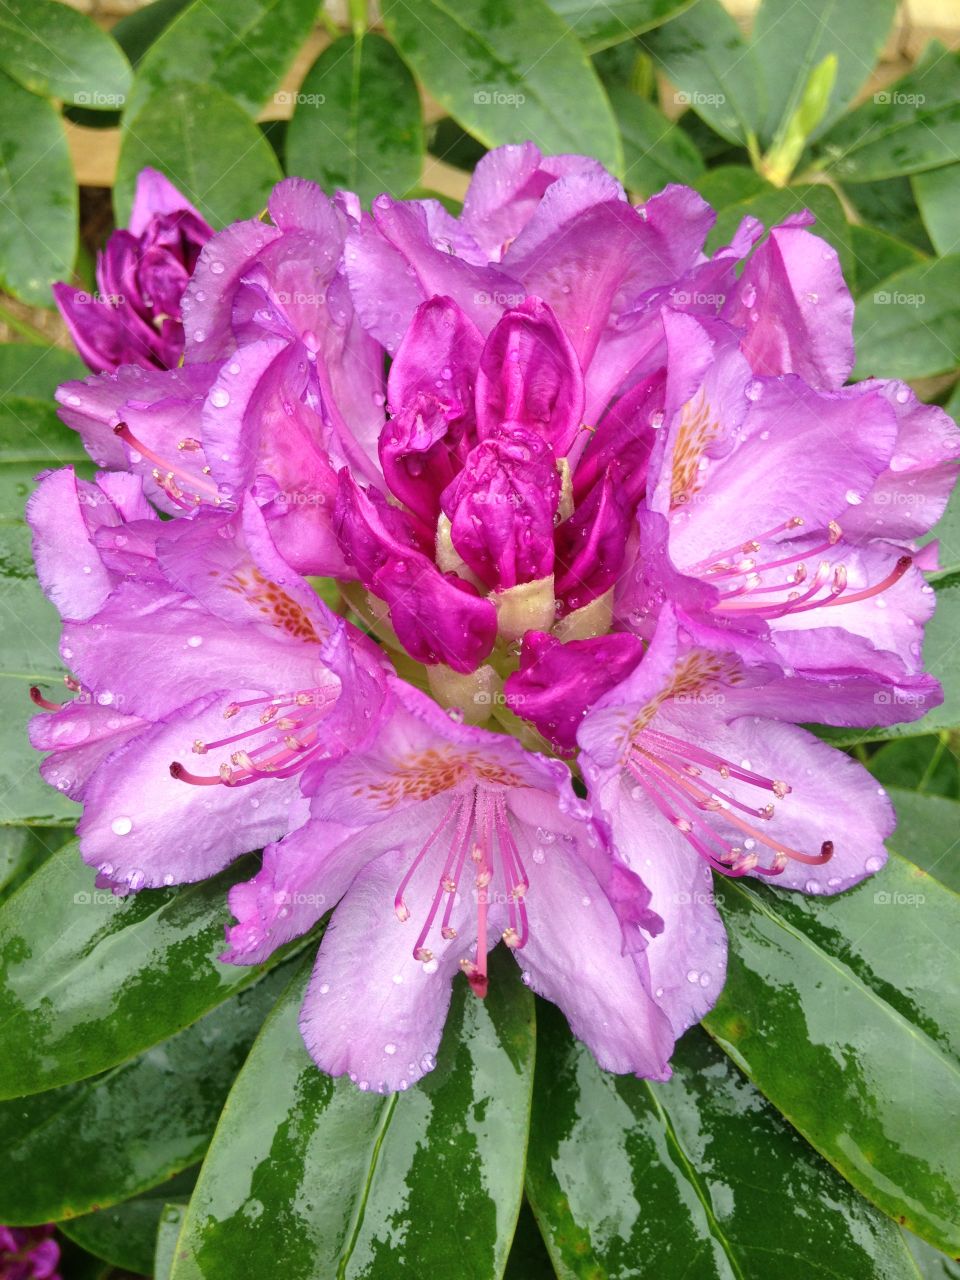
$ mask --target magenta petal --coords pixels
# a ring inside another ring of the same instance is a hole
[[[583,379],[574,349],[548,305],[530,296],[517,308],[506,313],[491,333],[483,349],[476,386],[478,436],[482,439],[508,421],[540,433],[552,446],[558,458],[567,454],[581,424],[584,404]]]
[[[196,208],[162,172],[150,167],[144,167],[138,174],[128,227],[132,235],[139,236],[148,230],[151,218],[160,215],[188,212],[202,221],[202,216]]]
[[[557,571],[555,588],[557,597],[568,612],[582,607],[607,591],[621,576],[633,512],[626,493],[618,483],[618,477],[611,467],[579,505],[571,516],[558,527],[556,537]]]
[[[552,573],[554,556],[553,534],[561,488],[554,452],[541,434],[512,422],[497,428],[471,451],[460,474],[445,491],[442,498],[443,509],[451,521],[451,537],[456,550],[472,571],[490,588],[499,589],[542,578]]]
[[[545,737],[565,751],[576,747],[576,734],[584,714],[601,695],[618,683],[639,661],[643,651],[643,644],[630,633],[619,633],[564,643],[544,633],[528,631],[523,638],[519,670],[508,676],[504,688],[507,703],[516,714],[533,723]]]
[[[496,638],[496,611],[492,603],[476,594],[471,586],[452,574],[444,575],[424,556],[413,554],[386,565],[373,577],[372,591],[388,603],[392,623],[399,639],[409,654],[418,661],[428,664],[444,663],[463,674],[475,670],[491,652]]]
[[[816,389],[834,390],[842,386],[850,372],[854,359],[852,327],[854,304],[844,280],[836,251],[825,241],[797,225],[773,227],[766,241],[753,253],[722,311],[723,318],[744,331],[741,346],[754,372],[761,375],[798,374]]]

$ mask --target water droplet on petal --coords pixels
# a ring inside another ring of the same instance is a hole
[[[392,1043],[388,1043],[384,1045],[384,1053],[391,1056],[395,1054],[397,1050],[396,1044]]]
[[[230,395],[228,391],[221,387],[217,387],[212,390],[210,397],[211,402],[215,407],[222,408],[227,406],[230,401]]]
[[[846,491],[845,499],[849,505],[860,505],[863,500],[863,496],[855,491],[851,489]]]
[[[223,262],[218,260],[214,260],[209,263],[211,273],[217,275],[222,274],[225,268]]]
[[[686,973],[686,978],[689,983],[694,984],[699,983],[700,976],[699,971],[691,970]]]
[[[883,859],[878,856],[870,856],[865,863],[865,869],[869,874],[877,871],[883,866]]]
[[[201,646],[203,642],[202,636],[194,635],[188,638],[187,643],[188,647],[196,648]]]

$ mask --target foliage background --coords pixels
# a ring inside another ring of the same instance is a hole
[[[92,290],[93,253],[115,219],[123,224],[141,165],[162,167],[216,226],[254,212],[283,171],[372,194],[439,192],[453,207],[485,147],[531,138],[545,151],[584,151],[604,160],[640,199],[672,180],[693,184],[718,208],[717,245],[749,211],[768,223],[806,205],[839,253],[857,301],[858,376],[899,376],[955,414],[960,408],[960,57],[949,29],[907,66],[877,59],[919,43],[894,0],[764,0],[750,27],[708,0],[384,0],[381,12],[320,10],[315,0],[159,0],[110,25],[51,0],[0,0],[0,312],[14,341],[0,346],[0,633],[3,650],[0,786],[0,1222],[62,1224],[69,1278],[138,1273],[179,1280],[244,1276],[541,1280],[545,1277],[955,1277],[960,1275],[958,1014],[960,503],[944,516],[926,663],[946,684],[946,702],[920,722],[876,733],[821,731],[858,756],[892,794],[900,817],[887,869],[840,899],[801,898],[739,881],[716,886],[733,945],[727,986],[715,1011],[683,1040],[669,1085],[606,1076],[570,1037],[562,1018],[504,973],[485,1004],[457,995],[436,1072],[409,1093],[385,1098],[331,1083],[308,1063],[294,1018],[316,939],[293,945],[279,963],[252,971],[219,965],[227,883],[250,874],[249,860],[210,884],[117,899],[97,891],[71,840],[75,808],[41,783],[24,736],[28,684],[60,681],[56,620],[34,582],[22,507],[37,470],[64,462],[90,466],[51,404],[56,383],[81,372],[48,308],[50,282],[74,276]]]

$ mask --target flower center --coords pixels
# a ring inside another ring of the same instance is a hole
[[[401,922],[409,921],[411,913],[403,895],[431,852],[446,846],[432,899],[411,954],[429,970],[435,956],[427,943],[440,915],[439,933],[446,942],[458,937],[452,921],[469,861],[477,907],[477,944],[475,957],[465,957],[459,961],[475,994],[483,998],[488,989],[489,909],[498,899],[497,881],[502,882],[502,901],[507,907],[508,924],[500,936],[509,948],[519,949],[525,945],[529,933],[525,898],[530,883],[509,822],[504,795],[477,785],[456,795],[450,801],[442,817],[413,860],[398,887],[395,898],[395,913]]]
[[[764,832],[762,825],[774,816],[775,807],[770,801],[757,808],[745,803],[719,784],[734,779],[759,791],[772,793],[778,800],[785,799],[792,789],[788,782],[754,773],[747,760],[736,763],[657,729],[644,728],[633,737],[624,758],[624,767],[658,810],[679,830],[694,849],[713,869],[732,876],[741,876],[752,870],[770,876],[781,874],[790,860],[819,866],[833,855],[833,842],[824,841],[818,854],[809,854],[787,846]],[[723,821],[738,832],[736,843],[725,837],[704,817],[705,813],[722,814]],[[762,864],[758,845],[773,852],[769,865]],[[714,774],[721,781],[715,782],[709,775]]]

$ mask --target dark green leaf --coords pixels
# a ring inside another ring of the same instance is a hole
[[[909,243],[927,255],[935,252],[916,206],[910,179],[904,177],[875,182],[857,184],[843,189],[844,198],[856,211],[861,221],[870,226]]]
[[[471,173],[481,159],[486,153],[487,149],[467,132],[450,117],[443,117],[433,128],[428,137],[428,147],[431,154],[447,164]]]
[[[5,824],[0,826],[0,903],[8,897],[54,853],[73,836],[73,825],[43,827]]]
[[[914,862],[955,892],[960,894],[960,801],[936,795],[927,795],[891,787],[889,793],[897,811],[898,822],[896,830],[888,842],[891,847],[909,852]]]
[[[949,749],[950,734],[944,732],[917,737],[896,739],[882,744],[867,759],[866,764],[875,777],[889,790],[894,789],[923,792],[960,799],[960,771],[955,753]],[[914,860],[924,866],[922,857],[915,853]]]
[[[914,175],[911,182],[915,198],[925,226],[938,253],[944,255],[960,252],[960,231],[957,224],[957,212],[960,205],[960,162]]]
[[[147,890],[119,900],[107,891],[94,889],[94,871],[83,864],[73,842],[52,856],[0,909],[0,1080],[0,1098],[10,1098],[40,1092],[99,1073],[174,1035],[257,979],[259,970],[220,963],[216,958],[223,949],[223,929],[229,918],[225,894],[232,884],[251,875],[251,860],[245,859],[212,880],[177,890]]]
[[[183,82],[223,91],[249,114],[255,114],[266,102],[286,72],[317,17],[317,0],[194,0],[171,20],[140,61],[126,112],[131,119],[159,91]],[[196,110],[202,114],[204,99],[197,101]]]
[[[314,180],[329,191],[338,187],[356,192],[367,204],[380,191],[403,197],[419,182],[424,148],[420,101],[414,80],[391,44],[380,36],[369,34],[356,41],[351,35],[333,42],[312,66],[295,97],[296,106],[286,136],[287,171]]]
[[[0,286],[33,306],[52,306],[50,283],[70,276],[77,245],[77,195],[67,141],[59,115],[50,103],[28,91],[0,71]]]
[[[761,73],[766,106],[764,136],[770,141],[797,109],[811,73],[830,53],[838,58],[837,74],[823,121],[810,136],[817,137],[842,113],[863,83],[869,78],[885,41],[897,7],[897,0],[821,0],[817,5],[799,4],[792,0],[762,0],[753,29],[753,47]]]
[[[131,77],[129,64],[117,44],[88,17],[52,0],[4,0],[0,10],[0,67],[25,88],[40,95],[101,110],[121,107],[129,90]]]
[[[158,37],[192,0],[153,0],[155,1],[122,17],[111,30],[111,34],[128,58],[132,66],[136,69],[146,52]]]
[[[521,1199],[533,1066],[533,1003],[510,960],[498,951],[488,999],[477,1001],[458,977],[436,1070],[405,1092],[389,1095],[362,1091],[345,1078],[334,1081],[319,1071],[305,1052],[297,1023],[307,973],[295,983],[264,1029],[232,1091],[206,1159],[181,1234],[172,1280],[235,1280],[236,1275],[282,1275],[288,1280],[390,1276],[390,1280],[422,1279],[497,1280],[502,1275]]]
[[[592,52],[620,43],[659,25],[689,8],[694,0],[598,0],[549,0],[550,7],[570,26],[587,49]]]
[[[539,1228],[528,1201],[525,1199],[521,1208],[504,1275],[504,1280],[555,1280],[556,1275]]]
[[[960,987],[951,947],[960,923],[960,899],[916,867],[893,854],[883,871],[837,899],[777,891],[726,879],[717,896],[731,941],[727,980],[718,1004],[705,1020],[706,1028],[787,1119],[869,1200],[941,1249],[960,1249],[960,1151],[944,1121],[960,1108]]]
[[[5,1152],[6,1179],[0,1190],[0,1220],[10,1224],[36,1224],[73,1217],[129,1199],[197,1162],[203,1156],[225,1099],[263,1021],[292,976],[288,964],[266,974],[179,1033],[107,1073],[51,1091],[0,1103],[0,1144]]]
[[[602,1072],[585,1046],[574,1040],[554,1007],[538,1007],[538,1055],[527,1179],[528,1193],[562,1280],[632,1280],[643,1275],[668,1280],[768,1280],[772,1276],[821,1278],[868,1275],[875,1280],[916,1280],[909,1257],[896,1226],[875,1210],[805,1143],[697,1027],[681,1040],[672,1059],[673,1077],[666,1085]]]
[[[728,141],[745,143],[759,128],[763,114],[758,89],[760,71],[752,49],[733,20],[717,0],[701,0],[688,11],[645,37],[643,43],[666,74],[678,87],[677,102],[688,105]]]
[[[117,1205],[58,1224],[58,1229],[89,1252],[119,1267],[148,1276],[153,1274],[157,1238],[169,1201],[182,1197],[185,1203],[196,1181],[197,1169],[193,1167],[141,1195]]]
[[[683,130],[669,121],[658,109],[629,90],[621,87],[613,87],[608,91],[622,136],[625,159],[625,184],[629,190],[648,197],[669,183],[694,183],[704,171],[703,162],[695,147]]]
[[[921,171],[954,162],[960,150],[960,53],[950,53],[934,42],[907,76],[879,91],[841,121],[820,141],[827,166],[845,183],[867,182]]]
[[[886,278],[906,268],[920,264],[925,260],[924,255],[912,245],[873,227],[851,224],[850,231],[853,252],[856,264],[854,283],[856,296],[873,291]]]
[[[695,187],[716,210],[742,203],[762,194],[771,192],[775,189],[753,169],[743,165],[729,164],[711,168],[694,183]]]
[[[265,205],[271,188],[282,176],[276,156],[258,127],[230,97],[211,86],[182,84],[166,87],[147,100],[133,118],[125,118],[114,196],[118,222],[128,222],[137,176],[146,164],[162,170],[215,226],[252,215]]]
[[[422,0],[415,6],[404,0],[384,0],[383,21],[401,53],[426,88],[455,119],[488,147],[533,139],[544,152],[580,152],[593,155],[618,175],[622,167],[622,152],[611,108],[594,70],[577,40],[543,0],[462,0],[454,7],[441,0]]]
[[[960,253],[910,267],[884,280],[871,292],[860,297],[857,303],[854,329],[857,355],[854,377],[880,376],[907,379],[927,377],[950,371],[960,362]]]

